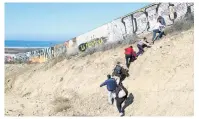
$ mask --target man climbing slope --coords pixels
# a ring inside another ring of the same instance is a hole
[[[144,53],[144,49],[145,47],[150,48],[151,47],[147,41],[145,36],[144,38],[138,41],[137,46],[139,50],[137,54],[138,56],[143,54]]]
[[[116,94],[115,101],[116,99],[116,105],[118,110],[120,114],[120,116],[124,116],[124,108],[122,107],[122,103],[127,99],[128,93],[127,89],[124,87],[122,83],[120,83],[117,87],[115,92]]]
[[[121,83],[125,78],[129,76],[128,69],[125,69],[123,65],[119,62],[117,62],[117,63],[113,70],[112,76],[115,76],[119,77],[119,83]]]
[[[125,48],[125,53],[126,65],[128,69],[130,65],[130,63],[131,61],[136,59],[137,55],[135,51],[134,51],[132,46],[131,46],[127,48]]]
[[[117,83],[115,79],[110,77],[112,76],[108,74],[107,77],[108,79],[99,86],[101,87],[107,85],[108,95],[108,102],[111,104],[113,104],[113,101],[115,97],[115,90],[117,86]]]

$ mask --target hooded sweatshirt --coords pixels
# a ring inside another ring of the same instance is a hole
[[[137,56],[134,50],[132,50],[134,49],[129,47],[125,49],[125,54],[128,55],[132,55],[132,54],[136,57]]]

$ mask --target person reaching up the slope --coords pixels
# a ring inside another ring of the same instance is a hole
[[[110,77],[112,76],[108,74],[107,77],[108,79],[99,86],[101,87],[107,85],[108,95],[108,101],[110,104],[114,104],[113,103],[115,96],[115,90],[117,86],[117,83],[115,79]]]
[[[145,47],[150,48],[152,46],[149,46],[149,44],[146,39],[146,37],[144,37],[144,38],[138,41],[137,46],[139,50],[137,54],[137,56],[142,55],[144,53],[144,49]]]
[[[120,79],[122,75],[122,68],[123,68],[120,63],[121,62],[117,62],[117,63],[114,69],[113,70],[112,76],[118,76]]]
[[[155,40],[156,40],[160,38],[161,38],[164,33],[163,29],[165,28],[165,25],[162,24],[160,19],[157,19],[157,23],[154,25],[153,30],[153,37],[152,40],[154,45]],[[157,37],[156,36],[157,33],[159,33]]]
[[[165,28],[161,29],[162,33],[162,35],[166,36],[165,32],[164,32],[166,25],[165,19],[161,16],[160,15],[157,19],[157,22],[159,20],[160,22],[164,27]]]
[[[125,78],[129,76],[129,75],[128,71],[129,73],[128,69],[125,69],[123,65],[119,62],[118,61],[114,69],[113,70],[112,76],[116,76],[119,77],[119,83],[121,83]]]
[[[131,46],[127,48],[125,48],[125,53],[126,65],[128,69],[130,65],[130,63],[131,61],[136,59],[137,57],[137,55],[133,49],[133,47]]]

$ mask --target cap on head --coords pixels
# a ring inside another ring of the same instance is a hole
[[[112,77],[111,76],[109,73],[107,76],[108,79]]]

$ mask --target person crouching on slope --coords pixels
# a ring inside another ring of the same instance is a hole
[[[123,68],[120,63],[121,62],[117,62],[117,63],[114,69],[113,70],[112,76],[118,76],[120,79],[122,76],[122,68]]]
[[[111,75],[107,75],[107,77],[108,79],[99,86],[101,87],[107,85],[108,95],[108,101],[110,104],[114,104],[113,103],[115,96],[115,90],[117,86],[117,83],[115,79],[110,77],[112,76]]]
[[[145,47],[150,48],[151,46],[150,47],[147,41],[145,36],[144,38],[138,41],[137,46],[139,50],[137,54],[137,56],[138,56],[144,53],[144,49]]]
[[[121,83],[125,78],[129,76],[129,75],[128,71],[129,73],[128,69],[125,69],[123,65],[119,62],[118,61],[114,69],[113,70],[112,76],[116,76],[119,77],[119,83]],[[115,79],[116,79],[116,78],[115,77]]]
[[[153,37],[152,40],[154,45],[155,40],[160,39],[164,34],[164,29],[165,27],[162,23],[161,25],[161,21],[162,20],[158,19],[156,24],[154,25],[153,30]],[[159,33],[157,37],[156,34],[158,33]]]
[[[133,49],[133,47],[131,46],[127,48],[125,48],[125,53],[126,65],[128,69],[130,65],[130,63],[131,61],[136,59],[137,55]]]

